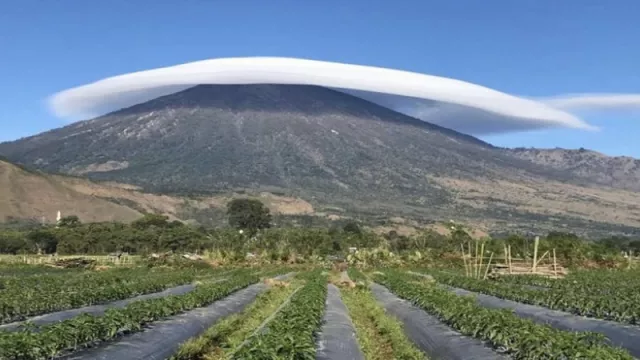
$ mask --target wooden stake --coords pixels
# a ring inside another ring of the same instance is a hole
[[[479,264],[479,269],[477,277],[478,278],[480,277],[480,273],[482,269],[483,260],[484,258],[484,253],[485,243],[484,241],[481,245],[480,257]]]
[[[547,251],[537,260],[536,265],[536,266],[543,260],[545,256],[549,254],[549,251]]]
[[[535,237],[534,246],[534,255],[533,260],[532,273],[536,273],[537,267],[537,255],[539,243],[539,236],[537,236]]]
[[[476,239],[475,244],[475,249],[474,268],[474,277],[477,278],[478,274],[478,253],[479,249],[478,246],[478,242]]]
[[[553,264],[554,276],[557,277],[557,269],[556,254],[556,250],[557,249],[553,248]]]
[[[491,252],[489,260],[487,264],[487,266],[484,275],[483,280],[486,280],[488,275],[489,270],[491,263],[493,255],[493,252]]]
[[[473,276],[473,274],[475,267],[473,269],[471,265],[471,260],[473,260],[474,265],[475,263],[475,259],[471,253],[471,242],[469,242],[469,277]]]
[[[512,262],[511,251],[511,247],[512,246],[508,245],[508,264],[509,274],[512,274]]]
[[[504,257],[504,261],[505,267],[506,265],[508,269],[508,254],[507,245],[505,244],[503,245]]]
[[[467,266],[466,255],[464,250],[464,246],[463,244],[459,244],[461,245],[461,251],[464,263],[465,270],[465,274],[468,278],[469,274],[468,268]]]

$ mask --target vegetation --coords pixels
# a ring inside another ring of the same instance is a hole
[[[0,323],[5,323],[22,320],[30,316],[129,298],[137,295],[161,291],[169,287],[191,282],[195,279],[198,272],[193,270],[159,270],[143,268],[136,269],[118,269],[101,272],[82,273],[72,274],[65,272],[58,274],[24,276],[3,279],[0,283],[4,291],[0,292]]]
[[[495,348],[505,352],[515,359],[612,359],[634,359],[623,350],[609,346],[602,335],[591,333],[576,333],[561,331],[548,326],[536,324],[530,320],[519,318],[510,311],[482,308],[472,297],[461,297],[432,284],[412,282],[411,275],[389,270],[383,275],[376,275],[375,280],[388,288],[397,295],[412,302],[426,311],[436,316],[442,321],[461,333],[487,341]]]
[[[385,360],[389,359],[408,360],[426,359],[425,354],[418,350],[406,336],[402,325],[398,320],[385,313],[385,311],[377,302],[368,288],[363,286],[350,289],[345,287],[341,291],[343,301],[347,307],[356,330],[357,339],[365,358],[369,360]],[[349,270],[349,277],[355,281],[364,281],[364,277],[360,271],[353,268]]]
[[[258,200],[245,198],[231,200],[227,206],[227,212],[229,225],[235,228],[248,231],[249,235],[254,235],[258,230],[268,228],[271,226],[271,219],[270,210],[263,203]]]
[[[553,232],[539,240],[539,253],[555,249],[559,263],[573,268],[564,280],[555,280],[539,277],[504,277],[493,280],[472,279],[461,275],[463,264],[459,249],[475,243],[464,227],[454,224],[450,236],[427,231],[405,237],[397,233],[375,234],[356,221],[345,221],[328,228],[272,228],[269,215],[259,203],[241,201],[230,207],[229,220],[233,227],[214,229],[194,227],[152,213],[130,224],[110,223],[84,224],[72,216],[62,219],[57,226],[11,227],[0,230],[0,250],[19,256],[58,259],[58,254],[97,256],[113,253],[112,257],[127,251],[138,260],[121,264],[114,268],[99,266],[73,269],[3,263],[0,256],[0,323],[22,320],[35,315],[128,298],[141,294],[160,291],[174,285],[197,282],[195,290],[186,294],[135,302],[122,309],[111,309],[101,316],[82,315],[59,323],[34,328],[31,324],[19,332],[0,332],[0,359],[46,359],[136,331],[157,320],[209,304],[257,281],[259,276],[284,272],[282,264],[300,271],[289,285],[272,286],[244,311],[224,319],[182,346],[174,359],[267,359],[280,358],[315,359],[317,334],[324,310],[328,279],[323,269],[349,269],[349,275],[358,285],[343,286],[341,293],[355,327],[357,339],[366,359],[424,359],[424,355],[404,336],[401,323],[385,313],[366,286],[369,279],[381,283],[397,295],[411,301],[461,333],[487,341],[499,352],[505,352],[515,359],[554,359],[571,358],[630,359],[629,354],[611,346],[598,334],[565,332],[519,318],[511,312],[481,308],[473,299],[456,295],[407,273],[405,269],[414,268],[432,276],[437,282],[518,301],[638,326],[640,319],[638,295],[640,276],[632,261],[621,256],[624,251],[633,253],[634,242],[627,239],[606,239],[592,243],[569,233]],[[486,251],[500,253],[509,245],[515,257],[531,260],[533,243],[531,238],[513,235],[484,241]],[[218,283],[211,282],[224,271],[227,281]],[[583,267],[599,267],[599,270],[578,270]]]
[[[316,351],[315,335],[321,324],[327,290],[327,278],[316,270],[308,279],[307,283],[292,297],[290,301],[267,325],[264,331],[248,339],[247,343],[234,354],[234,358],[247,360],[260,359],[315,359]]]
[[[172,360],[200,360],[227,359],[251,334],[256,329],[272,315],[301,286],[298,280],[288,286],[272,286],[265,292],[259,295],[255,301],[246,309],[240,313],[229,316],[208,329],[204,334],[183,344]]]
[[[193,253],[215,252],[226,261],[236,262],[245,259],[248,252],[265,262],[281,261],[306,262],[330,255],[347,255],[350,248],[378,249],[374,255],[384,259],[370,259],[369,265],[387,261],[386,257],[392,252],[396,263],[419,263],[433,266],[462,267],[460,248],[474,242],[463,227],[457,226],[449,237],[430,231],[423,231],[411,236],[400,235],[394,231],[381,235],[373,233],[354,221],[342,222],[340,226],[309,228],[268,228],[266,209],[249,200],[252,205],[246,205],[246,201],[232,202],[230,208],[242,208],[242,214],[231,211],[229,221],[239,227],[246,227],[247,231],[242,233],[232,228],[209,229],[187,225],[160,215],[148,214],[130,224],[116,223],[94,223],[82,224],[72,216],[64,218],[59,227],[38,226],[27,229],[11,227],[0,230],[0,254],[25,254],[62,255],[69,254],[104,255],[114,253],[125,253],[135,255],[170,252]],[[552,232],[540,240],[539,252],[556,249],[558,261],[563,265],[573,267],[587,266],[612,268],[629,266],[630,262],[623,257],[623,253],[640,254],[636,247],[639,242],[631,239],[609,238],[594,242],[582,239],[571,233]],[[502,238],[486,239],[486,251],[502,254],[505,245],[511,246],[513,257],[532,259],[533,240],[523,236],[512,235]],[[362,253],[354,257],[373,255]],[[353,264],[363,261],[356,259]]]
[[[538,288],[523,287],[514,284],[486,281],[458,275],[436,271],[427,271],[439,282],[445,284],[524,303],[570,312],[575,314],[637,325],[640,324],[640,305],[638,289],[640,288],[640,271],[618,272],[614,273],[597,271],[584,272],[564,280],[559,280],[548,283],[535,278],[526,285],[542,286],[547,285],[552,286],[543,291]],[[527,280],[518,280],[523,284]]]
[[[135,302],[122,309],[110,309],[102,316],[98,317],[86,314],[58,323],[42,327],[39,332],[0,332],[0,359],[18,359],[22,360],[37,359],[47,359],[58,355],[64,351],[73,350],[91,343],[108,340],[124,333],[141,331],[144,325],[160,319],[199,307],[205,306],[257,281],[257,276],[246,273],[237,275],[223,282],[215,283],[204,283],[188,294]]]

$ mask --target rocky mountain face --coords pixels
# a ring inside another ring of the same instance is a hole
[[[504,226],[505,222],[529,224],[558,215],[571,217],[573,225],[591,221],[619,222],[640,227],[640,214],[610,212],[603,220],[598,212],[614,204],[621,212],[630,209],[616,202],[618,197],[630,199],[629,207],[640,205],[640,201],[613,188],[584,190],[591,184],[616,186],[634,189],[630,181],[607,182],[604,167],[585,165],[591,161],[585,158],[582,170],[563,165],[541,160],[544,156],[521,150],[500,149],[473,137],[415,119],[348,94],[320,87],[295,85],[201,85],[95,118],[15,141],[0,144],[0,153],[13,161],[42,170],[86,176],[95,180],[108,180],[137,185],[149,191],[168,193],[221,193],[255,191],[303,199],[313,203],[317,213],[358,213],[373,216],[402,215],[415,218],[470,218],[489,226]],[[566,204],[569,196],[574,197],[575,206]],[[596,205],[591,197],[600,199]]]
[[[521,148],[506,149],[506,151],[517,157],[548,167],[568,172],[574,176],[582,178],[592,183],[640,192],[640,160],[624,156],[608,156],[601,153],[585,149],[563,149],[559,148],[551,149]]]

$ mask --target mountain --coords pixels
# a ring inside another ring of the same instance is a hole
[[[318,214],[357,215],[380,220],[396,215],[418,220],[443,219],[469,220],[487,228],[546,228],[565,226],[585,228],[610,224],[640,227],[640,196],[626,190],[603,186],[583,174],[534,160],[516,151],[497,148],[474,137],[418,120],[345,93],[316,86],[267,85],[201,85],[92,119],[19,140],[0,144],[0,153],[13,161],[43,170],[85,176],[95,180],[116,181],[140,186],[143,190],[171,194],[207,194],[213,196],[244,192],[265,193],[308,201]]]

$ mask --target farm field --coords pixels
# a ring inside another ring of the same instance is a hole
[[[135,265],[95,269],[61,269],[35,265],[3,265],[0,269],[0,359],[175,359],[368,359],[632,359],[640,357],[640,328],[638,324],[638,271],[578,271],[561,280],[551,280],[540,277],[504,277],[494,280],[479,280],[453,272],[427,268],[332,266],[328,264],[213,266],[196,262],[190,264],[153,266]]]

